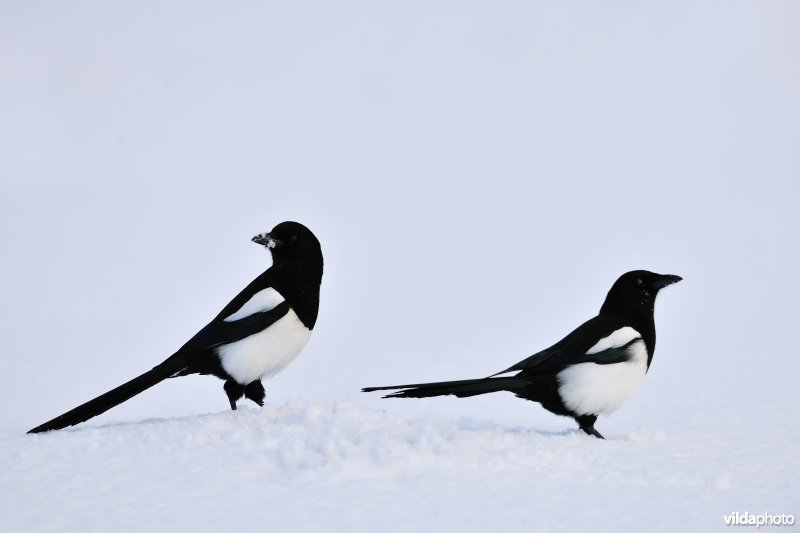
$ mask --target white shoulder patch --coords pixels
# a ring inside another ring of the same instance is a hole
[[[619,408],[638,387],[644,379],[647,369],[647,350],[639,332],[631,327],[623,327],[601,339],[587,351],[587,355],[598,353],[604,350],[626,346],[627,360],[612,364],[599,364],[592,362],[572,364],[557,374],[559,385],[558,392],[565,406],[574,413],[581,415],[607,415]]]
[[[626,350],[630,357],[628,361],[604,365],[588,362],[571,365],[557,374],[559,385],[558,392],[565,406],[576,414],[583,415],[608,415],[618,409],[639,386],[645,377],[647,369],[647,352],[644,342],[640,339],[632,343]]]
[[[271,287],[262,290],[255,294],[235,312],[223,320],[229,322],[238,320],[259,312],[263,312],[272,310],[285,300],[278,291]]]
[[[245,338],[239,341],[217,347],[217,353],[223,368],[235,381],[241,384],[248,384],[255,380],[270,377],[289,365],[303,348],[311,335],[311,331],[302,323],[293,310],[289,309],[286,315],[262,331]]]
[[[608,336],[601,339],[586,352],[587,355],[597,353],[610,348],[618,348],[623,346],[635,339],[641,337],[638,331],[631,327],[624,327],[615,331]]]

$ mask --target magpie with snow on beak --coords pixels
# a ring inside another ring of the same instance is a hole
[[[224,380],[224,389],[231,407],[235,411],[237,400],[246,397],[260,406],[264,405],[265,390],[261,380],[273,376],[292,362],[306,344],[317,320],[323,260],[320,244],[314,234],[302,224],[287,221],[279,224],[270,232],[253,237],[252,241],[265,246],[272,254],[272,266],[256,278],[225,306],[219,314],[176,352],[160,364],[136,378],[29,431],[35,433],[65,428],[83,422],[104,412],[168,378],[193,374],[212,375]]]
[[[556,414],[574,418],[583,432],[599,438],[604,437],[593,427],[599,415],[607,415],[617,410],[640,385],[651,364],[655,348],[656,336],[654,320],[654,305],[658,292],[665,287],[682,280],[680,276],[655,274],[641,269],[623,274],[614,284],[608,293],[598,315],[580,326],[554,345],[531,356],[505,370],[482,379],[363,388],[364,393],[379,390],[398,390],[384,398],[418,398],[449,395],[467,397],[502,391],[508,391],[523,399],[540,403],[545,409]]]

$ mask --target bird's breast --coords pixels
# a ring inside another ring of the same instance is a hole
[[[644,341],[639,339],[628,347],[629,360],[612,364],[600,364],[589,362],[571,365],[557,374],[559,385],[558,392],[565,406],[578,415],[606,415],[616,411],[641,384],[647,371],[647,351]]]
[[[217,352],[224,370],[238,383],[247,384],[259,379],[270,377],[284,369],[298,355],[309,339],[311,332],[302,322],[291,308],[283,317],[262,331],[236,342],[218,347]]]

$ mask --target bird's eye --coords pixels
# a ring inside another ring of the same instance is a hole
[[[642,278],[636,278],[635,283],[638,287],[639,286],[643,285],[644,282]]]
[[[298,239],[297,235],[292,235],[289,240],[291,244],[295,244],[296,243]]]

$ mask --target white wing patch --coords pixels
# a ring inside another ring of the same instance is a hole
[[[224,370],[240,384],[248,384],[256,380],[271,376],[282,370],[298,355],[309,339],[311,331],[305,327],[291,308],[286,315],[262,331],[238,341],[217,347],[217,352]]]
[[[608,336],[601,339],[586,352],[586,354],[594,354],[610,348],[618,348],[623,346],[635,339],[641,337],[638,331],[631,327],[623,327],[613,332]]]
[[[278,291],[271,287],[262,290],[255,294],[233,314],[223,320],[229,322],[238,320],[259,312],[265,312],[273,309],[285,300]]]
[[[632,341],[637,340],[626,349],[630,357],[629,361],[602,365],[591,362],[574,364],[561,371],[557,376],[559,383],[559,395],[567,408],[580,415],[608,415],[618,409],[639,386],[645,377],[647,366],[647,352],[645,344],[636,330],[626,326],[599,341],[586,353],[591,354],[610,348],[623,346]]]

